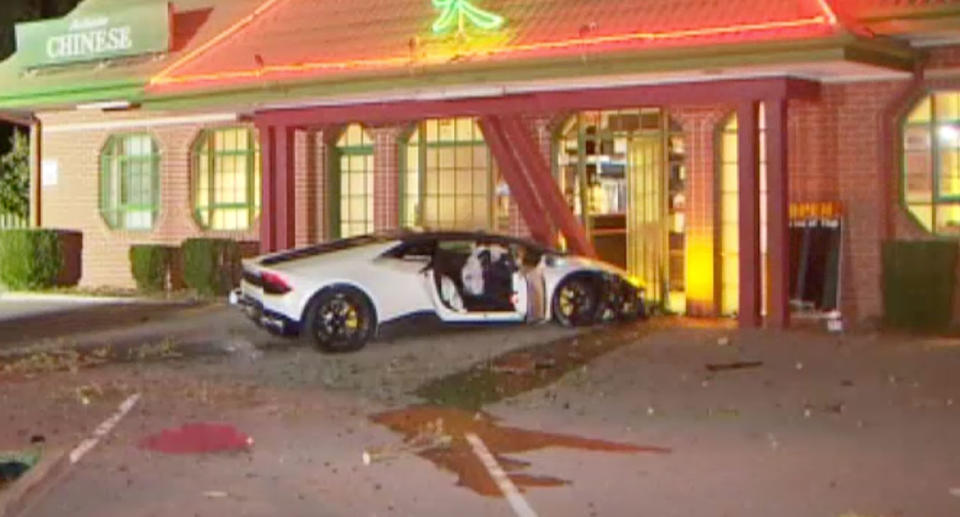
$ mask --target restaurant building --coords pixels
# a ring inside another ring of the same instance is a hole
[[[65,18],[18,25],[16,54],[0,65],[0,110],[5,118],[31,125],[33,138],[32,221],[36,226],[80,230],[84,235],[82,284],[131,286],[128,246],[141,243],[178,244],[188,237],[211,236],[258,242],[261,250],[270,251],[399,227],[481,230],[519,235],[620,264],[649,285],[649,295],[670,310],[696,316],[736,315],[743,326],[787,326],[797,292],[796,255],[808,245],[791,237],[791,222],[808,218],[843,222],[834,254],[837,308],[851,324],[870,324],[882,314],[881,245],[887,239],[955,238],[960,225],[960,3],[892,0],[726,0],[353,0],[85,0]]]

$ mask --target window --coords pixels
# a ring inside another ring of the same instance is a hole
[[[194,214],[199,224],[205,229],[216,230],[241,231],[250,229],[260,212],[261,187],[261,167],[259,143],[253,130],[246,128],[227,128],[205,131],[201,135],[194,148],[195,171],[193,185]]]
[[[332,159],[331,176],[333,197],[331,205],[331,215],[332,225],[336,237],[343,238],[373,233],[374,229],[374,150],[373,141],[365,130],[358,123],[347,127],[339,139]]]
[[[935,92],[922,99],[908,116],[903,128],[902,200],[908,211],[925,229],[935,234],[949,236],[960,236],[960,91]]]
[[[719,171],[720,177],[718,182],[719,222],[720,300],[720,312],[724,315],[734,315],[738,313],[739,305],[739,147],[737,115],[735,114],[729,117],[720,134],[719,149]],[[767,203],[765,113],[761,103],[758,116],[759,128],[760,220],[762,307],[765,312],[766,305],[767,237]]]
[[[101,173],[100,206],[102,217],[111,228],[130,230],[148,230],[152,228],[156,219],[159,202],[159,173],[160,155],[156,144],[151,136],[143,134],[112,136],[104,147],[101,157]]]
[[[494,210],[493,198],[494,190],[495,166],[480,129],[473,118],[429,120],[420,123],[410,137],[405,148],[405,170],[402,176],[401,221],[404,226],[434,229],[455,229],[468,230],[489,229],[493,226]]]

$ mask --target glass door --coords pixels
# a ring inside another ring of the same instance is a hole
[[[667,198],[665,184],[665,171],[663,138],[659,135],[649,136],[637,136],[630,139],[628,145],[628,158],[627,191],[628,195],[627,226],[628,241],[627,270],[646,284],[648,300],[657,304],[663,302],[668,281],[667,275],[668,241]]]

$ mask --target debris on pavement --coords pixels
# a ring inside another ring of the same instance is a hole
[[[214,499],[225,498],[229,496],[228,492],[222,491],[205,491],[203,494],[205,497]]]
[[[655,324],[647,324],[639,331],[633,326],[615,326],[572,337],[566,337],[505,353],[491,360],[476,363],[469,369],[430,381],[418,388],[414,394],[437,406],[451,406],[469,410],[476,410],[486,405],[553,384],[567,374],[582,369],[585,373],[587,364],[601,356],[634,342],[640,336],[651,332],[657,328]]]
[[[726,336],[723,336],[717,339],[717,345],[721,347],[725,347],[730,345],[730,338]]]
[[[426,450],[449,447],[453,440],[451,436],[444,431],[444,420],[440,418],[435,421],[426,423],[414,436],[405,438],[402,443],[365,449],[362,455],[362,461],[366,466],[376,462],[394,458],[404,453],[417,454]]]
[[[77,387],[75,390],[77,398],[83,406],[89,405],[95,398],[99,398],[103,396],[104,392],[102,387],[95,383],[90,383],[92,384]]]
[[[960,498],[960,487],[949,488],[949,493],[953,496]]]
[[[754,368],[762,366],[764,363],[761,361],[738,361],[738,362],[719,364],[707,364],[706,369],[712,372],[733,370]]]
[[[254,442],[253,438],[229,425],[205,423],[190,423],[176,429],[169,429],[148,437],[140,442],[140,448],[159,452],[174,454],[188,454],[242,451],[251,448]]]
[[[824,410],[826,412],[836,414],[843,414],[846,408],[845,404],[841,402],[836,402],[838,403],[833,403],[825,405]]]
[[[443,470],[455,473],[459,476],[458,484],[484,496],[503,497],[502,492],[473,451],[465,436],[471,434],[477,435],[487,446],[517,487],[545,487],[566,485],[571,482],[555,477],[525,474],[516,472],[527,468],[530,463],[504,456],[551,447],[561,447],[593,451],[632,453],[655,453],[664,454],[672,452],[669,448],[635,445],[583,438],[577,436],[552,433],[500,426],[496,418],[481,411],[470,411],[448,407],[426,406],[413,406],[409,408],[389,411],[371,416],[372,421],[404,435],[404,442],[414,442],[425,434],[448,436],[450,440],[436,447],[422,449],[414,454],[430,461]]]
[[[41,435],[36,435],[31,438],[29,447],[20,451],[0,451],[0,490],[6,485],[15,481],[21,477],[29,470],[37,464],[42,456],[46,438]]]

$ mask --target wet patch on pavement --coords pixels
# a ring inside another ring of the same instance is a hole
[[[477,410],[488,404],[494,403],[552,384],[568,373],[604,355],[630,343],[664,324],[651,320],[646,322],[614,326],[571,337],[567,337],[505,353],[491,360],[478,363],[467,370],[431,381],[418,388],[414,393],[433,405],[454,407],[469,410]]]
[[[514,427],[501,426],[496,418],[486,413],[453,408],[430,406],[414,406],[408,408],[380,413],[372,416],[370,420],[404,436],[402,445],[372,449],[365,452],[365,462],[385,460],[403,453],[412,453],[429,461],[441,469],[458,475],[458,485],[485,496],[504,496],[497,484],[490,476],[481,459],[477,457],[465,436],[471,434],[478,436],[486,445],[514,484],[522,488],[563,486],[572,482],[557,477],[519,472],[529,468],[531,463],[504,456],[552,447],[599,452],[635,454],[640,453],[666,454],[672,451],[668,448],[653,446],[641,446],[587,438],[571,435],[528,430]]]

